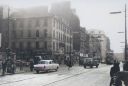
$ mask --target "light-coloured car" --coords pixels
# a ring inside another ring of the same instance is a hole
[[[50,70],[54,70],[57,71],[59,67],[59,64],[56,63],[52,60],[41,60],[38,64],[34,65],[34,71],[35,69],[38,74],[40,71],[44,71],[49,72]]]

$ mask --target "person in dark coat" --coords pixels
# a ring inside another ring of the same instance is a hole
[[[2,75],[5,75],[7,64],[5,60],[3,60],[2,63]]]
[[[32,60],[30,60],[30,70],[32,73],[34,66],[34,61]]]
[[[119,72],[118,71],[118,75],[117,73],[119,79],[122,81],[123,81],[125,86],[128,86],[128,61],[125,61],[124,65],[123,66],[123,71]]]
[[[20,70],[23,70],[23,63],[21,59],[19,64]]]
[[[111,76],[110,86],[112,86],[112,85],[114,82],[113,78],[114,80],[114,78],[120,70],[119,63],[115,62],[113,66],[110,71],[110,78]],[[116,79],[116,83],[117,85],[115,86],[119,85],[117,86],[122,86],[120,85],[121,83],[120,79],[119,81],[118,79],[118,83]]]
[[[72,66],[72,62],[70,58],[68,58],[67,61],[68,71]]]
[[[128,71],[128,61],[126,61],[123,66],[123,70],[126,71]]]
[[[128,71],[119,71],[121,72],[117,72],[119,73],[117,74],[119,79],[124,82],[124,85],[127,86],[128,86]]]

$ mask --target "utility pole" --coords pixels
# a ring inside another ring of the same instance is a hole
[[[70,30],[70,62],[72,66],[72,62],[71,51],[72,51],[71,48],[72,48],[71,43],[72,39],[71,41],[71,27]]]
[[[125,5],[125,60],[127,61],[128,60],[127,55],[127,13],[126,15],[127,11],[126,4]]]
[[[7,48],[9,48],[9,40],[10,42],[9,35],[9,31],[10,25],[9,26],[10,22],[10,8],[8,6],[8,28],[7,32],[8,32],[7,34],[8,38],[7,36],[8,40],[7,43],[8,41],[7,45]]]
[[[127,8],[125,3],[125,12],[124,10],[125,14],[125,32],[118,32],[121,33],[125,33],[125,47],[124,56],[126,62],[128,60],[127,53]],[[110,14],[117,14],[122,12],[110,12]]]

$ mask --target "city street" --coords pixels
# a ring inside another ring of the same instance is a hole
[[[66,66],[61,66],[61,68],[56,72],[43,73],[37,74],[34,72],[35,73],[30,72],[22,74],[7,75],[3,77],[0,77],[0,86],[108,86],[109,84],[110,78],[109,76],[110,66],[108,66],[104,64],[100,64],[99,68],[98,69],[94,67],[93,69],[87,68],[85,69],[81,66],[77,66],[77,65],[73,67],[69,70],[68,69]]]
[[[126,0],[71,0],[1,0],[0,5],[0,86],[107,86],[119,84],[122,82],[123,86],[128,84],[128,40],[127,35],[128,31],[127,25],[128,1]],[[111,79],[111,84],[109,83]]]

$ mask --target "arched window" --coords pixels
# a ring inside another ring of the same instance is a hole
[[[22,49],[23,49],[23,42],[20,42],[19,44],[19,48]]]
[[[44,29],[44,37],[47,37],[47,29]]]
[[[12,42],[11,47],[13,49],[17,48],[16,47],[16,43],[14,42]]]
[[[36,41],[36,49],[39,49],[39,43],[40,42]]]
[[[38,27],[40,26],[40,22],[38,18],[36,21],[36,22],[35,26]]]
[[[31,30],[29,28],[28,33],[28,37],[31,37]]]
[[[36,37],[39,37],[39,30],[36,30]]]
[[[31,42],[27,42],[27,48],[30,49],[31,49]]]

